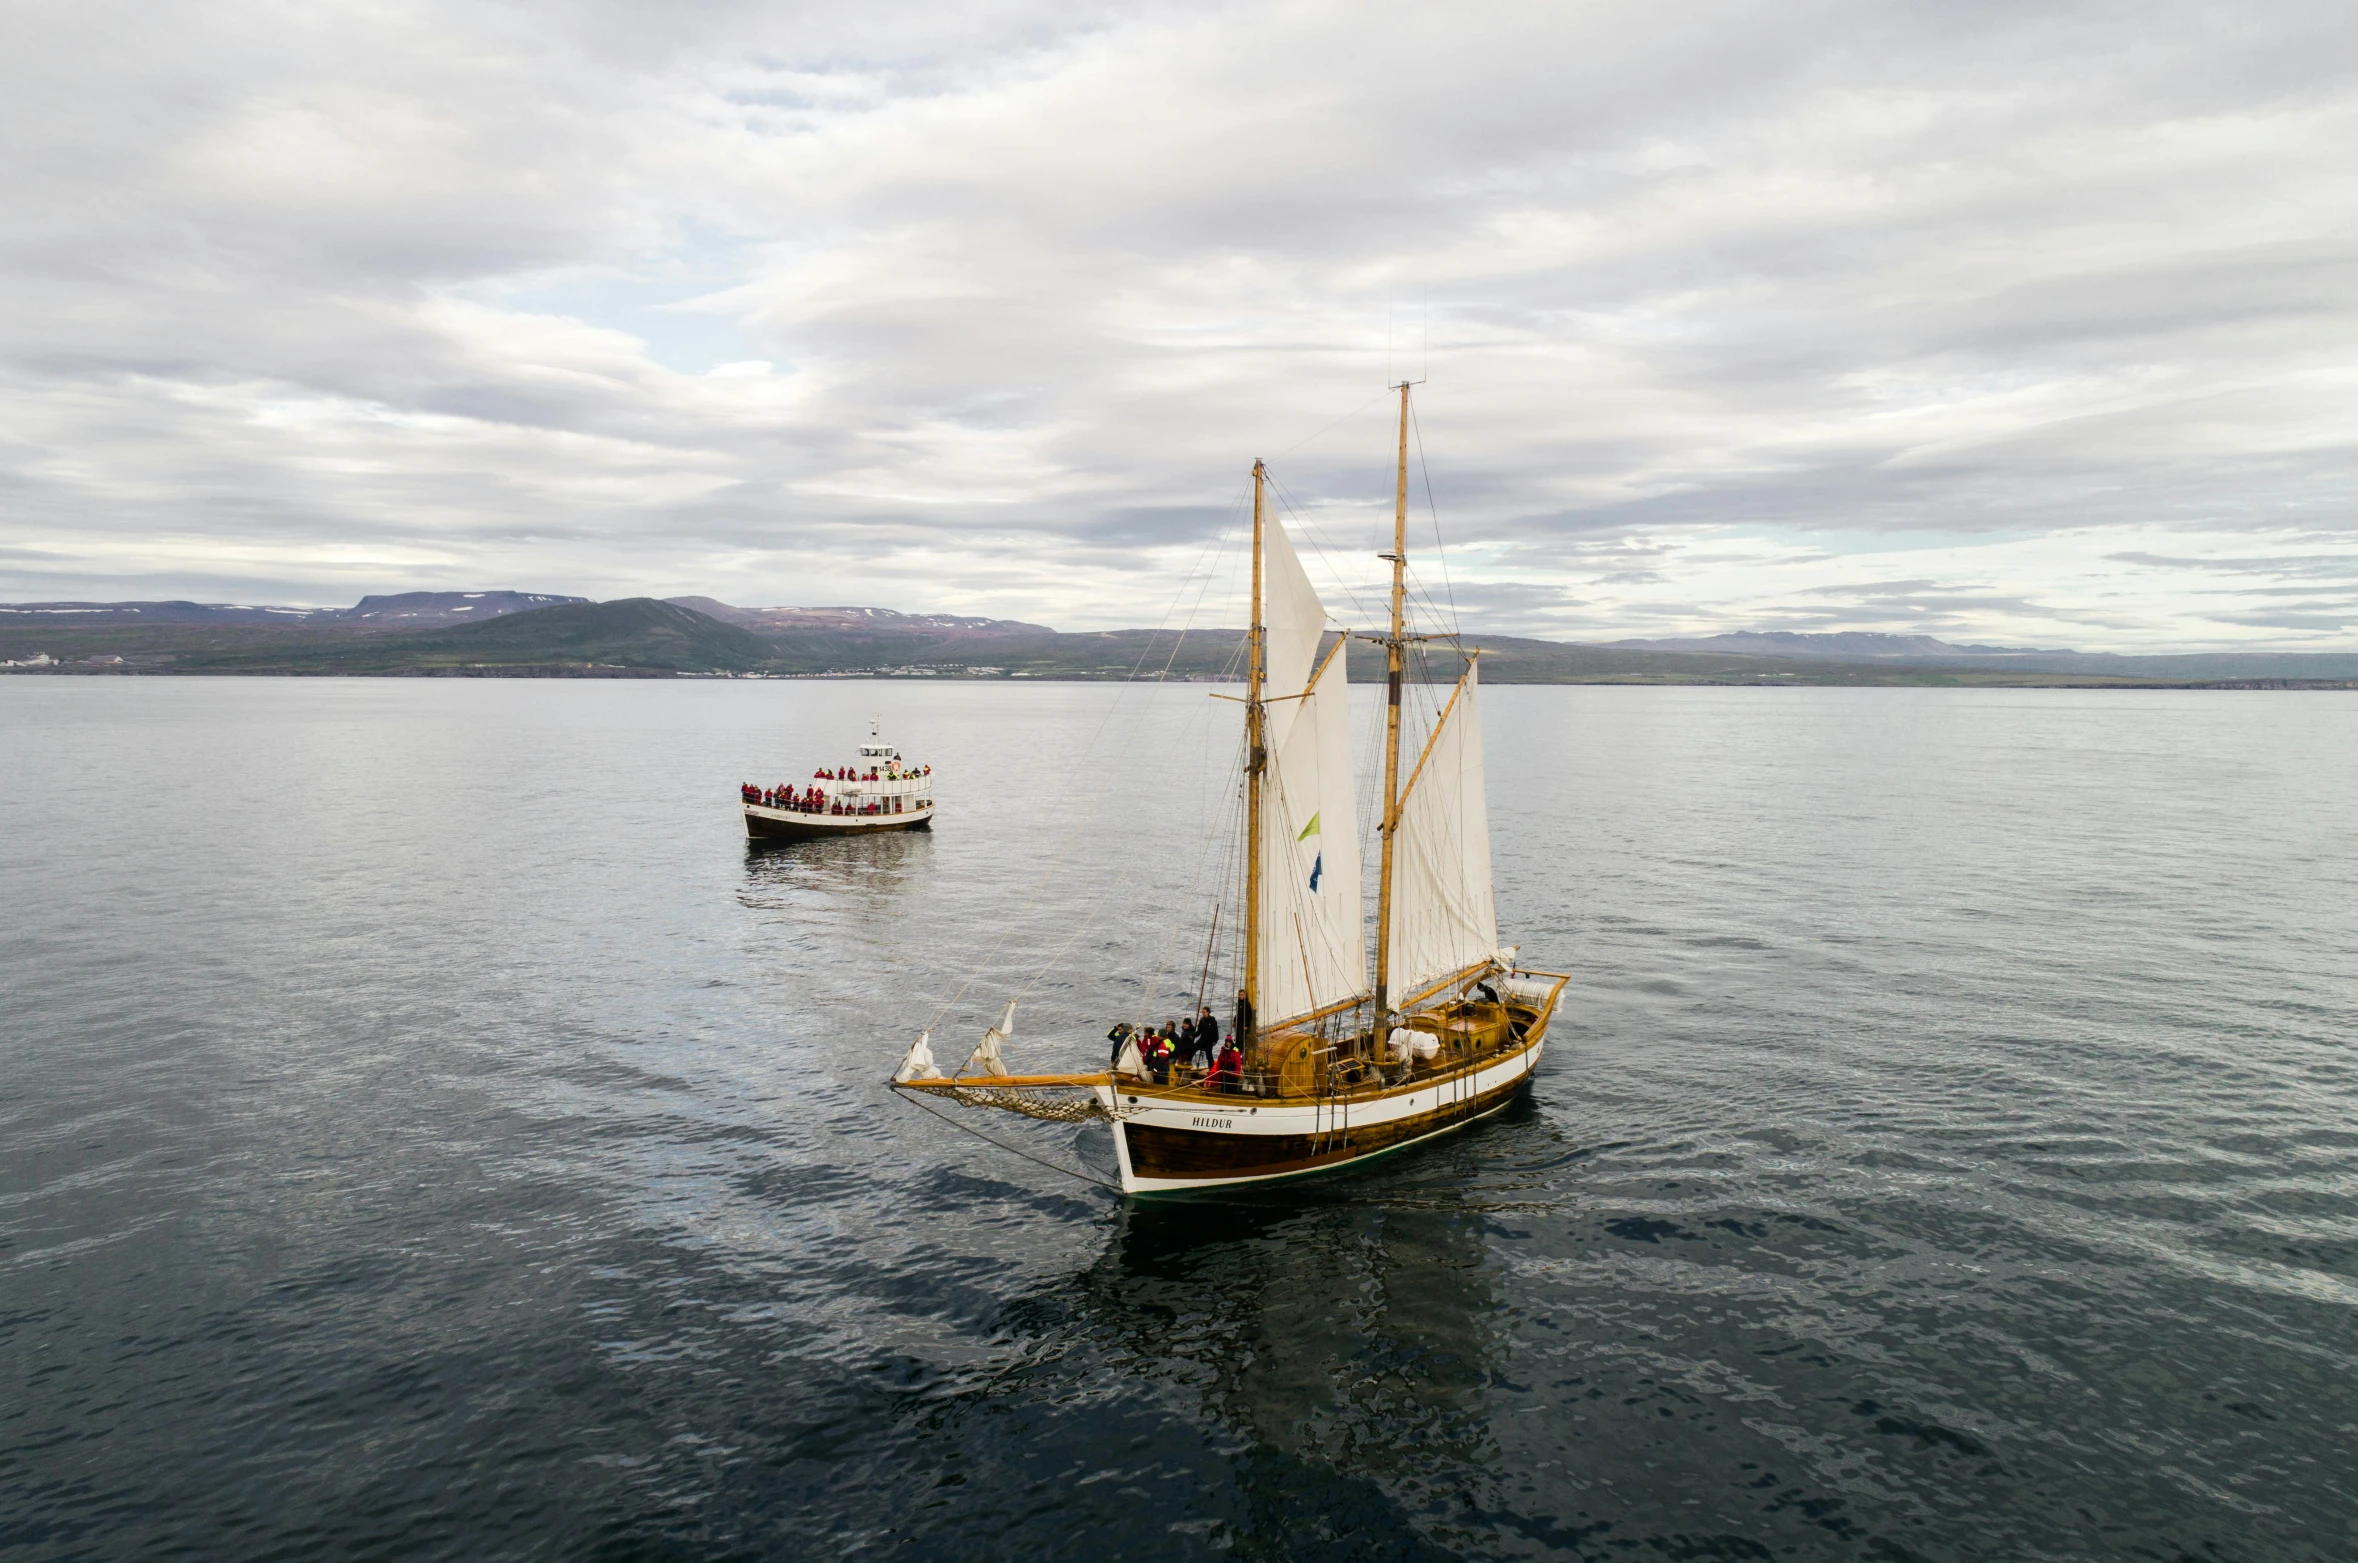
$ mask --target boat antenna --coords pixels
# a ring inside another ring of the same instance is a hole
[[[1389,973],[1395,868],[1395,840],[1399,819],[1399,768],[1402,687],[1404,678],[1407,473],[1411,382],[1404,379],[1393,387],[1400,395],[1400,411],[1393,550],[1378,556],[1391,562],[1390,631],[1385,639],[1387,678],[1383,808],[1380,829],[1380,863],[1372,1043],[1379,1051],[1389,1023]]]

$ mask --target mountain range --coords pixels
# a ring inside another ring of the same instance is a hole
[[[1900,664],[1932,668],[1961,668],[2052,675],[2092,675],[2148,681],[2344,680],[2358,675],[2358,653],[2296,653],[2268,652],[2131,654],[1948,643],[1929,636],[1858,632],[1811,633],[1780,631],[1749,631],[1686,639],[1617,640],[1603,644],[1609,649],[1782,658],[1858,664]]]
[[[941,637],[947,640],[999,639],[1057,633],[1045,626],[1018,621],[947,615],[912,615],[871,607],[738,607],[703,596],[672,597],[663,600],[763,634],[787,634],[813,632],[847,636],[904,634]]]
[[[1823,633],[1780,631],[1747,631],[1692,638],[1624,639],[1601,643],[1609,648],[1662,651],[1780,656],[1867,661],[1952,661],[1963,659],[2075,656],[2080,653],[2058,648],[2041,649],[1946,643],[1930,636],[1848,631]]]
[[[419,592],[365,596],[352,608],[310,608],[197,603],[188,601],[120,602],[43,602],[0,606],[0,624],[22,619],[48,625],[131,624],[215,625],[236,624],[319,625],[339,624],[382,629],[414,629],[477,622],[512,613],[589,600],[581,597],[511,591],[459,592]]]
[[[1243,635],[1237,628],[1067,633],[1022,621],[849,607],[740,607],[702,596],[600,602],[548,593],[485,591],[370,595],[349,608],[303,608],[183,602],[50,602],[0,605],[0,657],[13,671],[544,676],[659,676],[704,675],[1237,679]],[[1486,681],[1752,684],[2213,685],[2358,683],[2358,653],[2224,653],[2148,656],[1947,643],[1932,637],[1853,632],[1750,631],[1706,637],[1579,644],[1483,635]],[[1378,649],[1356,641],[1349,650],[1354,678],[1380,676]],[[1434,647],[1427,676],[1454,676],[1455,653]]]

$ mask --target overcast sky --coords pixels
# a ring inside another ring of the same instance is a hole
[[[1426,473],[1450,554],[1419,566],[1476,628],[1580,639],[1760,628],[1925,630],[1952,639],[2119,650],[2358,645],[2358,5],[1997,3],[1099,6],[889,5],[0,0],[0,596],[348,603],[365,591],[489,587],[991,614],[1080,628],[1156,622],[1237,511],[1252,458],[1270,458],[1343,615],[1377,577],[1392,475],[1387,376],[1422,375],[1417,523],[1427,548]]]

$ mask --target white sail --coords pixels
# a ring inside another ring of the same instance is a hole
[[[1273,702],[1301,693],[1308,685],[1325,625],[1326,613],[1283,527],[1272,517],[1265,522],[1264,557],[1264,696]],[[1275,718],[1281,713],[1273,706],[1270,715]]]
[[[1322,664],[1316,660],[1326,614],[1282,528],[1271,521],[1265,531],[1265,739],[1268,763],[1262,779],[1259,934],[1257,1011],[1266,1026],[1358,996],[1368,990],[1366,946],[1363,929],[1356,799],[1343,642],[1339,639]]]
[[[1013,1033],[1013,1018],[1018,1001],[1009,999],[999,1024],[986,1030],[983,1038],[959,1073],[961,1077],[979,1074],[1005,1076],[1009,1074],[1002,1055],[1002,1045]]]
[[[914,1080],[937,1080],[943,1078],[930,1050],[930,1030],[921,1030],[893,1076],[896,1084]]]
[[[1394,890],[1388,970],[1391,1002],[1396,1003],[1453,974],[1494,957],[1497,945],[1476,666],[1469,665],[1424,755],[1404,789],[1395,836]]]

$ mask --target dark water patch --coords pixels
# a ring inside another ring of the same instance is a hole
[[[1880,1434],[1913,1439],[1921,1450],[1945,1449],[1958,1454],[1984,1458],[1991,1452],[1980,1440],[1970,1435],[1916,1417],[1889,1411],[1874,1400],[1863,1400],[1852,1407],[1853,1414],[1872,1419],[1875,1432]]]

